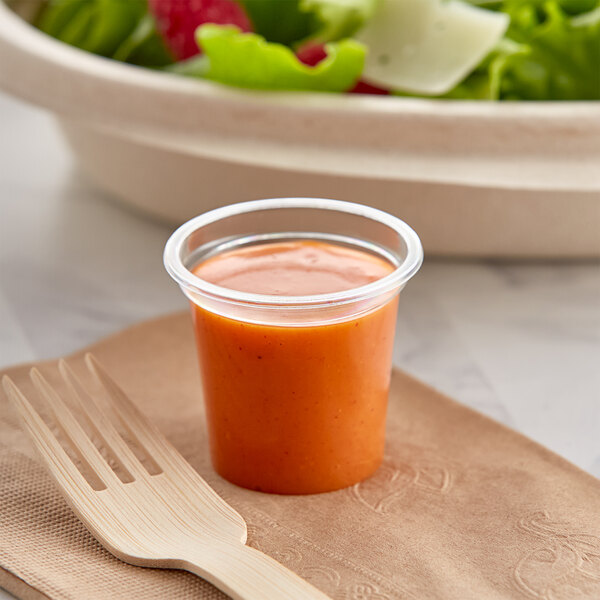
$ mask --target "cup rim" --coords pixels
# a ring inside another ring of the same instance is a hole
[[[184,223],[171,235],[166,244],[163,256],[164,265],[168,273],[180,286],[184,291],[235,304],[260,306],[266,308],[289,307],[306,308],[329,307],[372,298],[402,287],[419,269],[423,260],[423,250],[419,237],[411,227],[400,219],[381,210],[361,204],[331,199],[293,197],[295,198],[274,198],[248,201],[228,205],[211,210],[195,217]],[[287,208],[305,208],[336,211],[364,217],[383,224],[394,230],[402,237],[407,249],[406,256],[391,273],[377,280],[362,286],[336,292],[298,296],[270,295],[245,292],[224,287],[206,281],[191,272],[183,263],[181,256],[182,246],[193,233],[202,227],[231,216],[262,210],[284,209]]]

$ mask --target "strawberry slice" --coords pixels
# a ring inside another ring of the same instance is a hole
[[[252,31],[252,25],[244,9],[235,0],[148,0],[149,8],[156,21],[158,29],[169,48],[177,60],[183,60],[200,53],[194,34],[196,29],[204,23],[213,23],[223,25],[229,24],[237,26],[242,31]]]
[[[314,66],[327,57],[327,53],[323,44],[315,44],[309,42],[300,47],[296,52],[297,58],[303,63],[310,66]]]
[[[308,43],[299,48],[296,53],[297,56],[300,61],[310,66],[314,66],[324,59],[327,55],[323,44],[314,44]],[[379,95],[389,95],[389,90],[377,87],[367,83],[362,80],[359,80],[354,87],[346,92],[349,93],[370,94]]]
[[[372,85],[362,80],[360,80],[356,83],[355,87],[348,91],[348,93],[362,94],[383,95],[389,95],[390,91],[389,90]]]

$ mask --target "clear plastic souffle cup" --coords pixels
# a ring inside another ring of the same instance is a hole
[[[423,250],[417,234],[403,221],[380,210],[357,204],[318,198],[281,198],[245,202],[219,208],[193,218],[176,230],[168,241],[164,253],[165,267],[190,301],[199,357],[212,463],[219,474],[233,483],[249,489],[282,494],[300,494],[326,492],[353,485],[374,473],[383,459],[386,410],[391,371],[398,294],[423,263]],[[295,296],[242,292],[206,282],[191,271],[202,262],[221,253],[257,244],[303,240],[324,242],[352,249],[383,259],[391,265],[388,275],[359,287],[331,293]]]

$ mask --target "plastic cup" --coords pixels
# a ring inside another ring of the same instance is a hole
[[[251,201],[223,207],[195,217],[176,230],[166,244],[164,256],[165,267],[190,301],[198,349],[212,463],[219,474],[231,482],[249,489],[282,494],[303,494],[331,491],[352,485],[371,475],[381,465],[384,449],[385,422],[390,379],[398,293],[419,268],[424,254],[417,234],[400,219],[370,207],[340,201],[310,198],[288,198]],[[309,296],[275,296],[242,292],[212,284],[194,275],[191,270],[200,262],[223,251],[252,244],[300,239],[330,242],[373,253],[389,261],[395,268],[386,277],[354,289]]]

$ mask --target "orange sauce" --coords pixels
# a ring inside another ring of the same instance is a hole
[[[396,296],[382,306],[362,315],[338,322],[295,326],[255,324],[223,316],[192,304],[203,383],[212,460],[216,471],[230,481],[244,487],[266,492],[297,494],[330,491],[351,485],[371,475],[380,465],[383,455],[385,422],[397,301]],[[230,251],[208,259],[192,270],[198,277],[221,286],[242,291],[283,296],[310,295],[352,289],[376,280],[390,273],[394,267],[386,261],[368,253],[325,242],[295,241],[263,244]]]

